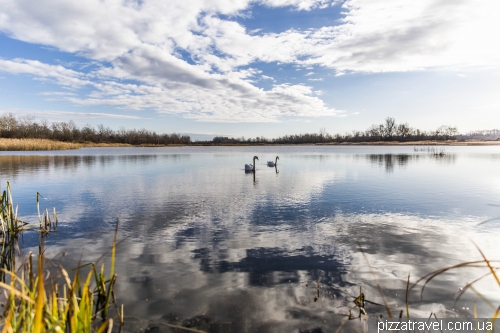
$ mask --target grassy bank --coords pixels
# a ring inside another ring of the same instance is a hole
[[[103,143],[81,142],[67,142],[44,139],[14,139],[0,138],[0,151],[34,151],[78,149],[88,147],[153,147],[176,146],[185,146],[185,144],[171,144],[167,145],[161,144],[157,145],[149,144],[134,145],[118,143]],[[400,142],[392,141],[366,142],[344,142],[340,143],[332,142],[311,144],[313,143],[299,145],[382,145],[386,146],[391,145],[406,145],[410,146],[433,145],[464,146],[495,145],[500,145],[500,141],[460,140],[432,141],[427,140],[423,141]],[[203,143],[194,142],[188,145],[199,146],[257,146],[288,145],[286,144],[258,143],[231,143],[225,144]],[[291,145],[296,145],[298,144],[288,144]]]
[[[59,150],[78,149],[84,146],[81,144],[55,141],[44,139],[12,139],[0,138],[0,151],[27,151],[50,150]]]
[[[57,141],[45,139],[20,139],[0,138],[0,151],[32,151],[55,150],[61,150],[78,149],[86,147],[108,147],[131,146],[127,144],[123,144],[115,143],[117,144],[105,143],[80,143]]]

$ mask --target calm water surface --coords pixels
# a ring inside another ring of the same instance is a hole
[[[368,147],[273,146],[259,147],[91,148],[73,152],[0,153],[0,180],[3,186],[10,180],[21,217],[36,222],[36,192],[43,194],[42,208],[57,209],[60,220],[58,231],[46,239],[47,257],[59,257],[65,252],[64,266],[74,267],[83,251],[83,261],[94,261],[110,248],[115,224],[119,221],[119,239],[123,240],[118,249],[117,268],[118,278],[117,295],[119,303],[124,303],[129,332],[145,329],[170,332],[156,322],[168,322],[214,332],[292,332],[320,327],[325,332],[334,332],[351,307],[361,287],[368,301],[383,303],[376,281],[380,283],[392,311],[397,314],[404,308],[406,281],[411,272],[411,282],[438,268],[481,258],[473,243],[477,243],[490,259],[499,259],[500,213],[500,147],[446,147],[443,157],[432,156],[426,151],[415,151],[413,147]],[[428,317],[432,311],[439,316],[471,316],[476,293],[468,292],[454,304],[454,298],[459,288],[489,271],[485,268],[456,270],[439,276],[427,285],[421,300],[419,286],[410,295],[410,310],[413,317]],[[487,277],[477,284],[477,290],[498,306],[500,295],[493,278]],[[38,235],[28,232],[24,238],[25,253],[37,245]],[[383,306],[367,304],[366,309],[370,316],[387,315]],[[489,317],[496,311],[480,300],[477,305],[480,316]],[[259,157],[256,173],[244,173],[244,163],[251,163],[254,155]],[[267,167],[266,162],[276,157],[280,157],[277,168]],[[320,298],[314,302],[317,280],[320,284]]]

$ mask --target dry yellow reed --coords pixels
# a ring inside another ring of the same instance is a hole
[[[77,149],[83,147],[84,145],[76,143],[63,142],[44,139],[14,139],[0,138],[0,151],[24,151],[47,150],[58,150]]]
[[[4,138],[0,138],[0,151],[30,151],[53,150],[60,150],[77,149],[85,147],[106,147],[127,146],[131,146],[127,144],[113,143],[94,143],[90,142],[80,143],[67,142],[57,141],[45,139],[20,139]]]

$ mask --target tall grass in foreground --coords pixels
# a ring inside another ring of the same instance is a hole
[[[0,299],[5,305],[4,311],[0,316],[0,328],[5,332],[99,332],[110,331],[113,326],[113,320],[110,316],[109,310],[114,303],[119,320],[120,329],[123,324],[123,307],[119,311],[115,298],[114,291],[117,275],[114,273],[117,229],[111,247],[111,262],[108,276],[105,272],[105,264],[97,266],[102,257],[95,263],[80,265],[75,269],[68,271],[61,266],[54,264],[44,256],[43,237],[53,230],[52,222],[48,216],[48,210],[40,215],[38,196],[37,192],[37,206],[39,214],[40,252],[35,263],[31,252],[21,264],[17,265],[15,259],[19,257],[18,236],[26,227],[27,223],[20,221],[17,217],[17,207],[14,209],[10,184],[7,182],[7,188],[2,195],[0,219],[2,230],[1,238],[2,248],[0,255],[0,287],[4,292],[0,295]],[[54,219],[57,219],[54,210]]]
[[[109,308],[112,303],[116,304],[114,297],[113,288],[116,281],[116,274],[107,278],[104,273],[104,263],[101,267],[101,271],[97,272],[96,266],[92,263],[92,269],[86,274],[80,274],[81,266],[72,274],[61,267],[49,269],[51,277],[46,277],[46,268],[48,261],[42,254],[38,255],[37,268],[33,262],[33,256],[31,253],[26,261],[17,270],[12,272],[5,270],[10,278],[10,283],[0,282],[0,286],[6,290],[5,310],[0,321],[4,331],[23,332],[102,332],[113,327],[113,319],[109,318]]]
[[[473,308],[474,317],[477,318],[477,300],[481,299],[484,302],[494,311],[490,317],[496,319],[500,314],[500,305],[496,306],[484,295],[474,288],[474,284],[487,277],[492,276],[494,279],[496,284],[500,289],[500,278],[497,272],[499,268],[494,266],[493,264],[499,264],[499,260],[488,260],[485,255],[478,246],[474,243],[483,260],[481,260],[466,262],[436,270],[418,279],[409,289],[410,290],[417,286],[422,280],[424,283],[421,289],[420,297],[422,298],[423,293],[426,286],[431,280],[438,276],[451,270],[467,268],[487,268],[487,272],[482,274],[471,282],[466,284],[455,297],[455,302],[468,290],[470,289],[476,294],[477,298]]]
[[[365,302],[384,307],[388,318],[402,318],[411,319],[410,310],[409,297],[410,291],[417,287],[423,282],[420,292],[420,299],[422,300],[425,287],[435,278],[444,273],[458,269],[471,268],[487,268],[487,272],[482,274],[471,282],[467,283],[463,288],[459,288],[460,292],[455,295],[454,300],[454,305],[462,295],[469,289],[473,291],[477,297],[474,303],[473,310],[473,318],[479,319],[477,311],[477,302],[480,300],[489,306],[492,311],[490,318],[493,318],[493,324],[500,315],[500,305],[493,304],[486,294],[484,295],[474,288],[474,284],[487,277],[491,276],[495,279],[495,283],[500,289],[500,277],[498,273],[499,267],[493,264],[500,264],[500,260],[489,260],[481,250],[474,242],[474,244],[481,256],[483,260],[470,261],[435,270],[418,279],[412,284],[410,284],[410,273],[408,276],[406,287],[404,309],[392,309],[398,312],[398,315],[394,316],[391,307],[388,303],[378,280],[361,245],[358,243],[358,247],[366,262],[384,304],[377,303],[366,300],[360,288],[360,295],[355,298],[354,305],[344,317],[334,333],[339,333],[348,321],[354,319],[361,319],[363,315],[369,316],[365,308]],[[435,313],[431,312],[428,319],[431,323],[437,317]],[[353,316],[352,312],[355,308],[359,308],[359,316]],[[315,294],[314,301],[318,298]],[[382,316],[376,318],[381,320]],[[418,330],[414,332],[422,332]],[[365,333],[367,331],[365,326]],[[494,332],[492,330],[487,332]]]

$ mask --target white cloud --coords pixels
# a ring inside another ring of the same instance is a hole
[[[334,28],[325,28],[315,31],[310,38],[326,38],[332,41],[314,49],[316,55],[305,61],[305,63],[316,64],[334,68],[339,71],[379,72],[416,70],[433,67],[452,68],[493,66],[499,68],[500,62],[495,50],[495,31],[500,30],[500,24],[495,14],[500,11],[499,1],[490,0],[477,2],[468,0],[449,2],[434,0],[411,1],[389,0],[348,0],[343,5],[347,14],[342,25]]]
[[[66,69],[59,65],[49,65],[38,62],[19,59],[12,61],[0,60],[0,68],[11,73],[22,73],[55,80],[62,85],[70,87],[90,86],[94,89],[88,95],[82,96],[52,94],[51,99],[57,98],[86,106],[108,105],[131,110],[154,109],[160,113],[171,114],[181,114],[188,118],[201,121],[232,122],[275,122],[286,116],[314,116],[336,115],[337,111],[328,107],[320,99],[311,96],[311,88],[304,85],[276,85],[268,92],[254,86],[244,80],[250,76],[257,75],[259,71],[251,69],[223,74],[207,74],[202,68],[189,65],[170,55],[166,55],[153,48],[146,48],[129,57],[122,57],[114,63],[116,67],[100,69],[92,74],[86,74]],[[118,78],[141,81],[141,84],[127,84],[114,81],[113,78]],[[86,77],[96,77],[100,80],[88,81]]]
[[[305,65],[318,65],[335,69],[338,75],[343,75],[346,71],[365,72],[382,72],[420,70],[427,68],[451,68],[500,66],[494,45],[496,40],[495,31],[500,30],[500,24],[495,13],[500,12],[500,3],[492,0],[486,0],[479,3],[469,0],[457,2],[444,2],[436,0],[410,1],[390,0],[348,0],[343,5],[346,15],[340,25],[302,31],[291,29],[278,34],[274,33],[249,36],[242,25],[212,17],[205,19],[206,28],[205,33],[222,52],[230,57],[229,66],[240,66],[256,61],[290,63]]]
[[[59,121],[62,119],[96,119],[100,118],[121,119],[146,119],[146,118],[135,116],[119,114],[100,113],[88,112],[78,112],[62,111],[42,110],[22,109],[4,108],[0,108],[0,113],[12,113],[18,116],[23,115],[32,115],[39,119],[43,119],[47,118],[55,121]]]
[[[77,94],[76,93],[68,92],[50,91],[46,91],[48,92],[43,92],[38,95],[47,96],[77,96]]]
[[[266,5],[274,7],[279,7],[290,6],[294,7],[298,10],[304,10],[308,11],[312,9],[319,8],[325,8],[330,5],[332,1],[328,0],[262,0],[261,2]]]
[[[29,74],[42,79],[51,79],[55,81],[59,84],[66,87],[79,88],[88,84],[91,84],[92,82],[84,79],[84,74],[66,68],[60,65],[49,65],[36,60],[14,59],[13,61],[0,59],[0,70],[10,73],[17,74]]]
[[[254,4],[250,0],[168,1],[152,0],[140,2],[119,0],[74,2],[59,0],[45,0],[34,3],[27,0],[1,0],[0,30],[16,39],[48,46],[86,57],[93,66],[84,74],[82,66],[48,64],[32,59],[0,59],[0,70],[10,73],[32,75],[35,79],[50,80],[69,89],[91,88],[91,93],[72,95],[46,95],[52,98],[61,98],[80,105],[108,105],[135,110],[154,109],[161,113],[176,113],[188,118],[205,121],[277,121],[286,116],[313,116],[336,115],[337,111],[327,106],[305,85],[276,85],[268,91],[254,86],[256,80],[273,78],[252,67],[255,62],[290,64],[311,70],[318,67],[332,68],[336,76],[351,72],[382,72],[419,70],[430,68],[500,67],[500,61],[495,47],[500,26],[495,14],[500,12],[500,2],[494,0],[447,2],[436,0],[409,1],[395,0],[346,0],[342,5],[346,17],[337,25],[305,30],[291,29],[277,33],[264,33],[258,29],[248,30],[241,24],[231,19],[247,11]],[[260,0],[260,4],[273,7],[290,7],[296,10],[316,10],[338,3],[324,0]],[[223,19],[219,14],[229,15]]]
[[[265,75],[261,75],[261,78],[265,80],[271,80],[275,82],[276,80],[272,77]]]

